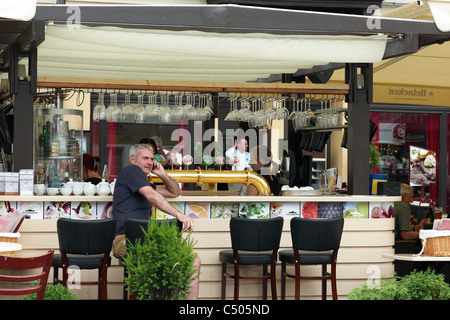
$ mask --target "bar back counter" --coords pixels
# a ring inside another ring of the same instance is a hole
[[[330,218],[343,215],[345,219],[341,247],[338,254],[337,275],[338,299],[346,299],[347,294],[354,288],[362,285],[367,281],[384,275],[390,278],[395,270],[391,259],[383,258],[383,255],[394,254],[394,219],[392,215],[394,201],[399,201],[401,197],[379,196],[352,196],[348,195],[320,196],[258,196],[254,197],[232,196],[209,196],[201,195],[183,196],[169,200],[173,205],[195,219],[195,231],[191,234],[196,242],[195,249],[202,261],[199,290],[199,299],[220,299],[221,265],[219,261],[219,251],[231,247],[229,223],[231,216],[240,215],[249,218],[266,218],[281,215],[285,218],[280,249],[291,249],[290,225],[289,219],[294,216],[309,218]],[[56,220],[61,217],[70,217],[74,219],[99,219],[110,217],[112,196],[5,196],[0,196],[0,202],[8,202],[10,208],[23,212],[27,216],[20,229],[19,243],[23,245],[23,250],[16,252],[16,257],[41,254],[50,249],[59,250],[56,228]],[[108,299],[122,299],[123,281],[123,268],[115,257],[108,272]],[[240,283],[240,299],[261,299],[262,286],[259,280],[250,280]],[[301,299],[320,299],[321,289],[319,280],[309,280],[301,282]],[[84,286],[71,290],[81,299],[97,299],[97,286]],[[95,281],[97,272],[88,270],[81,273],[83,281]],[[288,279],[287,284],[286,299],[293,299],[294,291],[293,279]],[[304,266],[303,270],[309,275],[320,274],[320,266]],[[260,268],[246,267],[243,272],[248,274],[261,272]],[[232,299],[232,291],[233,281],[228,281],[227,299]],[[277,285],[279,291],[281,266],[277,266]],[[164,214],[156,211],[156,218],[164,218]],[[49,282],[54,278],[51,272]],[[330,296],[331,289],[327,291]]]

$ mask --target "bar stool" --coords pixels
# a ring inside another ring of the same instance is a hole
[[[234,300],[239,300],[239,279],[259,279],[263,280],[263,299],[267,299],[267,280],[270,279],[272,296],[273,301],[277,299],[276,286],[276,267],[277,257],[284,219],[280,217],[269,219],[249,219],[236,217],[230,219],[230,230],[232,250],[223,250],[219,252],[219,259],[222,263],[222,274],[221,297],[224,301],[226,297],[226,278],[234,278]],[[263,265],[263,276],[240,276],[240,265]],[[234,274],[227,273],[227,264],[233,264],[234,268]],[[267,266],[271,265],[270,274],[267,273]]]
[[[344,218],[326,219],[308,219],[295,217],[291,219],[291,234],[293,250],[283,250],[279,252],[279,258],[282,264],[281,283],[282,299],[285,300],[286,282],[286,277],[295,278],[295,299],[300,300],[300,279],[318,279],[322,280],[322,299],[326,301],[326,281],[331,279],[333,300],[337,300],[336,269],[336,262],[342,234],[344,221]],[[300,265],[318,265],[322,265],[322,276],[300,276]],[[295,264],[295,275],[286,273],[286,264]],[[327,273],[327,265],[331,263],[331,272]]]
[[[94,282],[80,282],[80,284],[91,285],[98,284],[98,299],[107,300],[107,269],[111,263],[111,259],[110,254],[115,231],[116,221],[112,219],[84,220],[61,218],[57,222],[57,230],[60,250],[60,254],[54,254],[52,265],[54,269],[54,283],[59,283],[58,272],[59,268],[63,268],[63,274],[62,285],[67,286],[69,266],[76,266],[80,269],[98,269],[98,281]]]

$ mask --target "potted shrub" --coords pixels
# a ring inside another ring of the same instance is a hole
[[[379,285],[373,287],[365,283],[362,287],[353,289],[348,295],[349,300],[446,300],[450,299],[450,285],[444,281],[444,275],[435,273],[435,271],[429,268],[425,271],[421,271],[419,272],[415,270],[408,275],[403,277],[399,277],[395,276],[391,279],[382,279]]]
[[[48,284],[46,287],[45,296],[44,295],[44,300],[78,300],[78,297],[76,295],[69,291],[69,289],[61,284],[57,283],[59,284],[52,285]],[[37,295],[35,292],[34,294],[30,294],[23,297],[23,300],[35,300],[37,299]]]
[[[380,153],[377,146],[372,142],[371,142],[369,146],[369,164],[371,169],[376,169],[379,164],[380,157]]]
[[[185,298],[190,292],[190,284],[196,275],[196,269],[194,262],[196,255],[193,249],[194,243],[189,234],[183,237],[182,233],[175,224],[170,224],[166,221],[161,223],[150,219],[147,230],[143,230],[145,235],[143,239],[134,243],[128,242],[127,247],[127,256],[123,258],[123,262],[128,274],[125,279],[125,283],[129,288],[132,295],[138,300],[180,300]]]

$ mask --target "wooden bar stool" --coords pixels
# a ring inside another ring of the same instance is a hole
[[[82,282],[79,284],[91,285],[98,284],[98,299],[107,300],[107,269],[111,263],[110,253],[114,236],[116,223],[114,219],[83,220],[63,218],[57,220],[57,228],[60,251],[62,253],[54,255],[52,265],[54,268],[54,283],[59,282],[58,275],[59,268],[63,268],[63,274],[62,285],[67,286],[69,266],[77,266],[80,270],[85,269],[98,269],[98,281],[92,282]]]
[[[276,263],[284,219],[280,217],[269,219],[256,219],[234,218],[230,219],[230,230],[232,246],[232,250],[224,250],[219,252],[219,259],[222,263],[222,274],[221,297],[224,301],[226,297],[226,277],[234,278],[234,300],[239,300],[239,279],[259,279],[263,280],[263,298],[267,299],[267,279],[271,281],[272,300],[277,300],[276,285]],[[240,276],[240,265],[263,265],[263,276]],[[233,264],[234,268],[234,274],[227,273],[227,264]],[[270,265],[270,273],[267,272],[267,265]]]
[[[300,300],[300,279],[318,279],[322,280],[322,299],[326,301],[326,281],[331,279],[333,300],[337,300],[336,269],[336,262],[342,234],[344,222],[344,218],[328,219],[308,219],[295,217],[291,219],[291,234],[293,250],[283,250],[279,252],[279,258],[282,264],[281,293],[283,301],[285,299],[286,277],[295,278],[295,299]],[[322,265],[322,276],[300,276],[300,265]],[[286,273],[286,264],[295,264],[295,275]],[[327,273],[327,265],[331,263],[331,272]]]

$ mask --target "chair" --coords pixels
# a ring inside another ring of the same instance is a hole
[[[279,258],[282,264],[281,283],[282,299],[285,300],[286,282],[286,277],[295,278],[295,299],[300,300],[300,279],[318,279],[322,280],[322,299],[326,301],[326,281],[331,279],[333,300],[337,300],[336,271],[336,263],[338,251],[340,244],[344,222],[344,218],[326,219],[308,219],[296,217],[291,219],[291,234],[293,250],[283,250],[279,252]],[[300,265],[318,265],[322,265],[322,276],[300,276]],[[295,275],[286,273],[286,264],[295,264]],[[327,265],[331,263],[331,273],[327,273]]]
[[[57,222],[57,230],[60,250],[61,254],[55,254],[52,265],[54,268],[54,283],[58,283],[58,272],[59,268],[63,268],[63,276],[62,285],[67,286],[69,266],[77,266],[80,270],[85,269],[98,269],[98,281],[92,282],[80,282],[80,284],[91,285],[98,285],[98,299],[107,300],[107,269],[111,263],[110,253],[115,232],[116,221],[112,219],[84,220],[61,218]]]
[[[277,255],[284,221],[282,217],[278,217],[269,219],[250,219],[235,217],[230,219],[230,230],[232,250],[223,250],[219,252],[219,259],[222,263],[222,272],[221,297],[224,301],[226,297],[226,278],[234,278],[234,299],[239,300],[239,279],[259,279],[263,280],[263,299],[267,300],[267,280],[270,279],[272,296],[273,301],[277,299],[276,286],[276,269]],[[263,276],[240,276],[240,265],[263,265]],[[227,264],[234,264],[234,274],[227,273]],[[270,273],[267,272],[267,265],[271,266]]]
[[[126,239],[132,243],[135,244],[138,239],[139,241],[145,237],[144,231],[147,231],[149,220],[145,219],[127,218],[124,223],[125,233]],[[183,226],[181,222],[176,219],[168,219],[166,220],[158,220],[160,225],[163,221],[168,221],[169,224],[176,223],[181,232]],[[128,293],[124,284],[123,299],[126,300],[128,299]],[[124,280],[127,276],[127,271],[124,266]],[[121,262],[122,264],[122,259]]]
[[[49,250],[46,254],[35,257],[16,257],[0,256],[0,269],[22,270],[42,269],[39,273],[23,275],[0,275],[0,281],[5,282],[17,283],[24,282],[39,281],[39,285],[34,285],[28,288],[18,288],[0,289],[0,295],[24,295],[37,293],[37,300],[44,300],[45,292],[54,252],[53,250]]]
[[[147,231],[149,220],[145,219],[128,218],[125,221],[124,225],[126,238],[132,243],[135,244],[136,240],[144,239],[144,231]],[[169,219],[165,220],[157,220],[160,224],[166,221],[170,224],[176,223],[180,231],[182,230],[182,223],[176,219]]]

